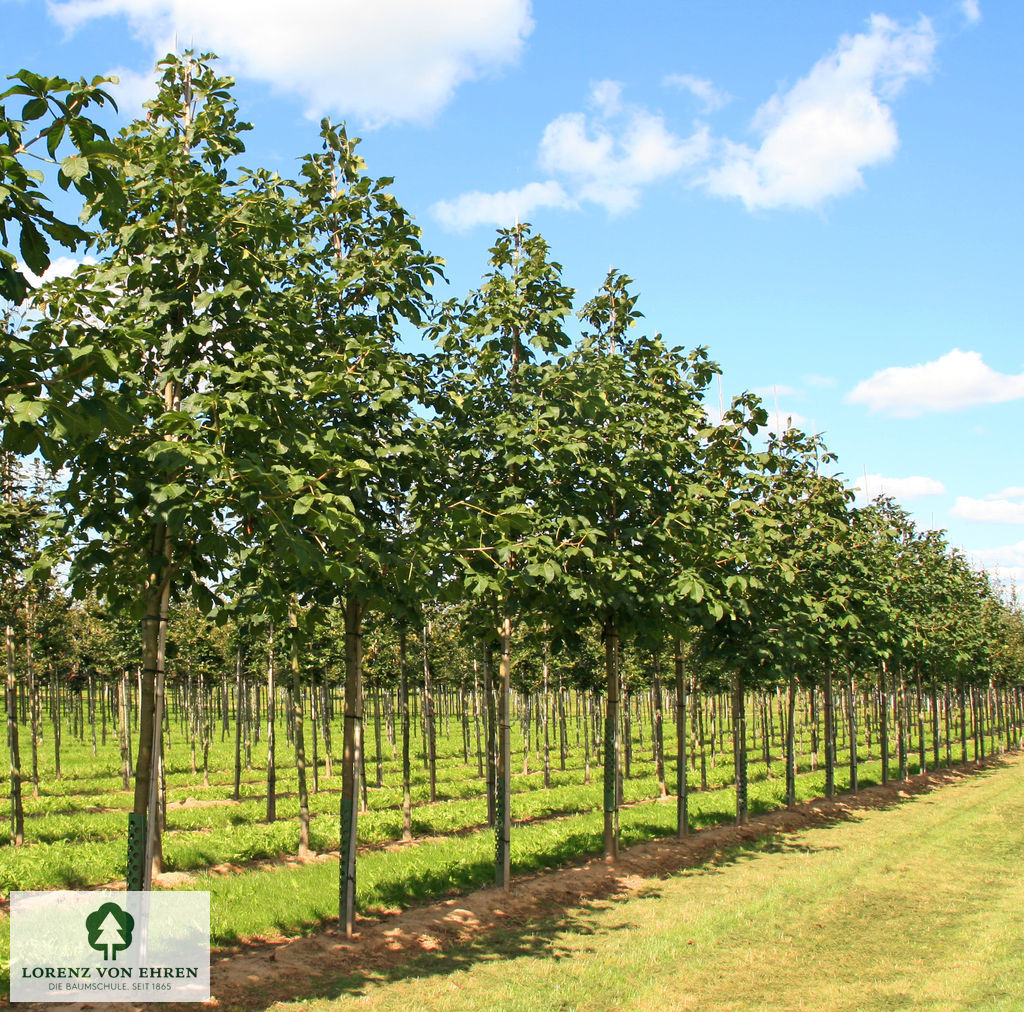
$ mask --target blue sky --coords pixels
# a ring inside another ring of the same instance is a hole
[[[705,345],[723,368],[725,395],[755,388],[772,412],[823,432],[847,479],[899,498],[923,526],[940,527],[978,562],[1024,581],[1024,454],[1020,449],[1024,375],[1021,190],[1024,6],[1004,0],[936,0],[923,6],[904,2],[643,0],[629,8],[602,0],[432,0],[291,0],[0,0],[0,55],[5,74],[21,68],[68,76],[118,72],[123,109],[131,114],[147,96],[153,60],[175,44],[217,51],[235,77],[243,116],[254,123],[243,162],[294,174],[297,157],[316,146],[319,116],[348,120],[372,174],[395,176],[395,193],[423,227],[426,247],[445,258],[453,295],[478,283],[496,225],[522,217],[544,235],[582,302],[613,266],[635,279],[646,329],[684,346]]]

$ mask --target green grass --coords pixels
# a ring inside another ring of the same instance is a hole
[[[503,925],[501,933],[481,934],[470,944],[434,953],[388,972],[345,978],[320,991],[324,998],[275,1008],[323,1012],[345,1009],[501,1010],[505,1012],[720,1009],[939,1010],[968,1008],[1016,1010],[1024,1007],[1024,878],[1016,873],[1024,847],[1024,760],[1016,756],[996,768],[894,807],[861,810],[832,825],[759,841],[667,879],[650,879],[630,899],[595,902],[539,925]]]
[[[214,943],[223,945],[239,938],[305,932],[337,917],[337,860],[304,866],[280,865],[227,876],[203,874],[213,865],[282,857],[297,852],[297,783],[282,725],[279,739],[278,822],[265,824],[264,770],[243,770],[240,802],[170,809],[164,842],[165,870],[190,872],[196,877],[184,887],[212,891]],[[493,875],[493,834],[485,828],[486,804],[474,761],[465,766],[457,727],[453,736],[440,735],[436,803],[428,804],[427,774],[418,755],[412,764],[415,846],[383,849],[401,837],[400,770],[390,749],[385,744],[384,788],[369,788],[369,811],[359,816],[358,901],[361,912],[400,908],[489,883]],[[41,749],[41,797],[25,796],[27,847],[0,846],[0,887],[5,895],[11,889],[84,888],[122,879],[124,873],[126,816],[132,796],[122,788],[114,739],[93,756],[90,743],[65,737],[62,779],[54,779],[48,742]],[[513,872],[519,874],[559,865],[601,851],[601,773],[598,758],[591,756],[591,782],[584,785],[582,748],[571,747],[566,770],[560,770],[556,750],[552,750],[551,788],[544,788],[539,757],[531,750],[528,774],[522,774],[522,743],[515,741],[513,763]],[[651,802],[624,810],[621,819],[623,845],[672,833],[675,815],[674,801],[660,805],[649,741],[635,742],[631,777],[623,781],[626,802]],[[168,800],[229,801],[232,789],[233,741],[214,741],[210,756],[210,785],[204,787],[202,773],[189,771],[187,744],[173,733],[167,755]],[[707,767],[709,791],[698,793],[699,771],[689,770],[691,825],[698,828],[731,819],[734,808],[733,769],[720,752],[715,765]],[[337,850],[340,762],[332,779],[326,777],[321,756],[320,792],[310,795],[312,849]],[[753,813],[779,807],[783,803],[784,765],[775,760],[770,781],[757,749],[750,752],[750,808]],[[809,755],[801,756],[798,796],[803,799],[824,793],[824,771],[809,772]],[[861,785],[878,781],[881,764],[876,760],[861,763]],[[846,787],[845,756],[840,752],[836,788]],[[372,755],[366,763],[371,785],[376,778]],[[253,762],[263,758],[265,746],[254,746]],[[668,726],[665,741],[673,741],[673,727]],[[672,756],[665,757],[671,782]]]

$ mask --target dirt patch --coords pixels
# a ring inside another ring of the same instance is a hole
[[[179,801],[172,801],[167,803],[167,810],[203,808],[210,808],[232,806],[238,806],[241,802],[234,799],[198,799],[190,796],[183,800]]]
[[[569,867],[516,879],[509,894],[492,887],[382,917],[359,918],[354,938],[332,928],[299,938],[255,939],[212,955],[212,1007],[241,1012],[267,1008],[276,1001],[290,1001],[323,994],[327,983],[345,976],[385,971],[427,952],[435,952],[479,938],[485,933],[534,926],[590,901],[627,897],[648,887],[651,880],[706,862],[750,841],[852,818],[858,810],[887,808],[915,796],[968,777],[979,768],[973,765],[962,769],[944,770],[912,777],[909,781],[867,788],[857,794],[809,801],[794,808],[753,816],[746,826],[717,826],[693,832],[684,839],[664,838],[624,850],[613,864],[597,857]],[[100,1009],[125,1010],[125,1005],[77,1004],[60,1007],[68,1010]],[[153,1008],[185,1010],[196,1006],[162,1005]],[[336,859],[336,855],[313,855],[312,860]]]

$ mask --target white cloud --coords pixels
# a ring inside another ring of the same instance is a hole
[[[777,411],[772,403],[764,403],[764,407],[768,414],[768,428],[776,432],[785,431],[791,428],[810,432],[810,420],[802,414],[781,408]]]
[[[879,495],[885,495],[901,500],[943,494],[947,491],[941,481],[925,476],[914,475],[902,478],[888,477],[878,474],[867,474],[857,479],[853,487],[858,496],[867,499],[873,499]]]
[[[960,8],[965,18],[969,24],[973,25],[979,22],[981,18],[981,13],[978,0],[962,0]]]
[[[950,514],[962,520],[986,523],[1011,524],[1024,524],[1024,503],[1017,503],[1004,499],[976,499],[968,497],[958,497]]]
[[[572,209],[575,205],[558,182],[549,181],[544,183],[531,183],[519,189],[491,193],[476,191],[465,193],[452,200],[439,202],[433,205],[431,211],[443,226],[453,231],[464,231],[481,224],[507,226],[528,219],[539,208],[549,207]]]
[[[970,550],[966,553],[975,565],[985,568],[989,573],[1010,584],[1015,584],[1024,590],[1024,540],[1015,544],[988,549]]]
[[[151,71],[139,72],[123,67],[116,67],[106,72],[106,76],[116,76],[119,84],[109,86],[109,91],[117,103],[119,112],[128,118],[134,118],[142,112],[143,104],[155,97],[157,90],[156,77]]]
[[[707,115],[723,107],[731,100],[731,96],[715,88],[711,81],[688,74],[669,74],[664,77],[662,82],[664,86],[673,87],[689,92],[702,103],[702,112]]]
[[[795,388],[787,385],[775,385],[771,386],[755,387],[753,392],[763,399],[766,399],[774,397],[795,395],[800,392]]]
[[[809,386],[817,388],[831,388],[835,386],[837,382],[835,378],[812,373],[802,376],[803,382]]]
[[[749,209],[783,207],[816,208],[829,198],[843,195],[863,186],[862,169],[893,158],[899,142],[892,111],[885,101],[895,96],[909,79],[928,74],[937,40],[928,18],[921,17],[916,24],[907,28],[881,15],[872,15],[866,33],[842,37],[836,50],[819,61],[807,76],[760,107],[751,126],[762,138],[759,148],[724,140],[720,162],[701,180],[708,191],[719,196],[740,198]]]
[[[1009,499],[1024,499],[1024,486],[1010,486],[996,493],[984,497],[988,500]]]
[[[849,403],[866,404],[871,412],[883,411],[898,417],[913,417],[929,411],[952,411],[975,405],[997,403],[1024,398],[1024,373],[1013,375],[996,372],[985,364],[979,352],[965,352],[954,349],[935,361],[908,367],[892,367],[884,369],[858,384],[844,399]]]
[[[49,10],[60,23],[72,29],[95,18],[116,15],[126,16],[138,36],[150,43],[161,56],[166,50],[166,40],[175,35],[198,48],[218,51],[233,72],[267,82],[281,91],[298,93],[308,104],[310,114],[329,112],[355,116],[372,125],[395,120],[428,121],[448,102],[460,84],[516,60],[531,29],[530,0],[432,0],[375,0],[374,4],[351,0],[179,0],[50,0]]]
[[[542,167],[552,175],[565,177],[573,183],[577,199],[598,204],[611,213],[620,213],[637,206],[642,187],[671,177],[703,161],[709,153],[708,128],[699,125],[690,137],[679,137],[667,128],[663,118],[640,106],[622,103],[621,88],[616,82],[603,81],[593,86],[589,102],[597,112],[589,117],[583,112],[566,113],[556,118],[545,128],[540,145],[539,159]]]
[[[667,128],[663,118],[642,107],[622,101],[622,84],[604,79],[592,85],[587,104],[592,112],[577,112],[561,115],[546,126],[539,147],[539,165],[553,178],[545,182],[532,182],[517,190],[491,192],[473,191],[435,204],[431,210],[441,223],[454,230],[464,230],[478,224],[510,224],[517,213],[522,217],[543,206],[577,210],[583,203],[595,203],[614,215],[637,207],[643,187],[674,176],[706,159],[709,149],[707,126],[698,126],[690,137],[679,137]]]
[[[19,261],[16,266],[26,279],[32,288],[38,288],[42,284],[59,277],[67,277],[71,275],[83,264],[96,264],[95,258],[88,256],[79,259],[64,255],[54,258],[41,276],[28,269],[27,265]]]

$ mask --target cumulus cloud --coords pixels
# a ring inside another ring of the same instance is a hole
[[[136,34],[162,55],[168,38],[192,39],[196,48],[218,51],[233,72],[269,83],[278,90],[300,94],[312,115],[328,112],[356,116],[371,126],[391,121],[428,121],[450,100],[458,85],[516,60],[531,29],[530,0],[435,0],[429,4],[416,0],[378,0],[371,4],[351,0],[216,0],[50,0],[49,9],[57,21],[71,29],[96,18],[115,15],[128,18]]]
[[[950,514],[962,520],[986,523],[1011,524],[1024,524],[1024,502],[1013,502],[1007,499],[978,499],[967,497],[958,497]]]
[[[108,87],[117,104],[119,112],[127,117],[135,117],[141,113],[144,103],[154,98],[157,91],[156,77],[149,71],[139,72],[120,66],[107,71],[106,76],[118,77],[118,84]],[[167,49],[174,48],[172,43]]]
[[[637,207],[643,187],[672,177],[706,159],[710,147],[707,125],[698,125],[690,136],[682,137],[669,130],[662,117],[641,106],[623,100],[621,83],[604,79],[592,85],[587,101],[588,111],[565,113],[549,123],[542,134],[538,155],[539,165],[550,178],[544,182],[533,182],[520,189],[490,193],[475,191],[434,204],[431,212],[445,226],[459,231],[477,224],[508,224],[517,212],[522,216],[542,207],[577,209],[587,203],[599,205],[611,214],[619,214]]]
[[[62,255],[53,259],[42,275],[38,275],[28,269],[27,265],[20,261],[16,264],[18,269],[33,288],[38,288],[42,284],[59,277],[66,277],[71,275],[83,264],[96,264],[95,258],[88,256],[78,259],[72,256]]]
[[[702,183],[711,194],[742,199],[748,209],[784,207],[817,208],[827,199],[849,193],[863,185],[862,170],[893,158],[899,143],[895,120],[887,102],[897,95],[907,81],[928,74],[937,40],[928,18],[922,17],[912,26],[903,26],[881,14],[871,16],[866,33],[843,37],[834,51],[819,61],[807,76],[760,107],[751,126],[762,139],[758,148],[724,139],[719,162],[703,178]]]
[[[873,499],[880,495],[890,496],[899,500],[945,494],[946,490],[942,482],[929,477],[916,475],[901,478],[884,476],[880,474],[866,474],[855,481],[854,489],[858,496],[867,499]]]
[[[676,88],[690,93],[701,102],[703,114],[709,114],[722,108],[731,100],[731,96],[717,89],[710,80],[700,78],[690,74],[669,74],[664,77],[662,82],[664,86]]]
[[[984,497],[989,500],[1008,499],[1024,499],[1024,486],[1010,486],[1000,491]]]
[[[987,549],[972,550],[967,553],[974,562],[1004,580],[1024,586],[1024,540],[1014,544]]]
[[[797,412],[780,408],[777,412],[772,405],[765,405],[768,415],[768,427],[777,433],[786,431],[790,429],[798,429],[805,432],[810,432],[811,428],[810,420],[805,416]]]
[[[566,177],[573,184],[578,199],[598,204],[611,213],[619,213],[636,207],[642,187],[672,177],[706,159],[709,149],[709,135],[706,126],[700,126],[688,137],[678,136],[666,127],[664,119],[643,107],[621,101],[621,87],[617,82],[601,81],[592,88],[590,100],[594,113],[575,112],[563,114],[547,125],[540,141],[539,162],[549,174]]]
[[[813,373],[809,373],[802,377],[804,383],[809,386],[817,388],[831,388],[835,386],[837,382],[835,378]]]
[[[622,83],[605,79],[593,85],[584,110],[560,114],[546,125],[539,145],[538,162],[549,183],[557,181],[579,209],[594,203],[614,215],[636,208],[646,187],[673,178],[717,196],[740,198],[749,210],[778,207],[813,208],[863,186],[863,169],[893,158],[900,142],[890,103],[910,80],[928,75],[937,41],[929,19],[922,16],[915,24],[903,25],[882,15],[872,15],[864,32],[841,38],[837,46],[792,87],[778,93],[758,109],[751,126],[761,139],[757,147],[714,135],[706,119],[731,99],[708,80],[691,74],[668,74],[662,84],[689,93],[701,103],[700,115],[686,134],[674,131],[661,114],[624,99]],[[443,221],[455,199],[435,206],[435,212]],[[488,196],[499,202],[500,194],[466,194],[479,204]]]
[[[978,0],[962,0],[960,7],[963,14],[968,24],[973,25],[979,22],[981,18],[981,13]]]
[[[431,210],[443,226],[453,231],[465,231],[477,225],[507,226],[529,218],[537,209],[549,207],[568,209],[576,206],[558,182],[549,181],[544,183],[535,182],[518,189],[490,193],[479,191],[467,192],[452,200],[437,202]]]
[[[871,412],[884,412],[899,417],[912,417],[927,412],[951,411],[982,404],[997,403],[1024,398],[1024,374],[1005,374],[997,372],[985,364],[979,352],[954,350],[934,361],[907,367],[890,367],[882,370],[857,385],[845,398],[847,402],[867,405]]]

